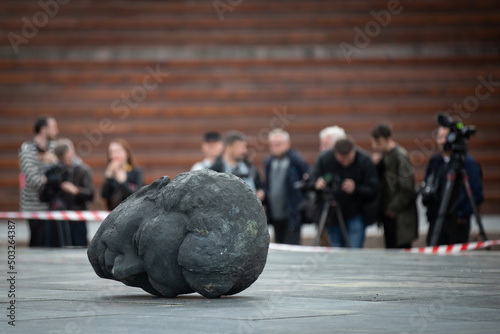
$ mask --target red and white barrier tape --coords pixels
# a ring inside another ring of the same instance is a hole
[[[0,212],[0,219],[29,219],[52,220],[85,221],[103,221],[109,213],[109,211],[33,211],[29,212]],[[500,240],[488,240],[486,241],[448,245],[429,247],[412,248],[404,249],[405,252],[409,253],[432,254],[455,254],[465,251],[484,248],[500,244]],[[305,246],[282,244],[271,243],[268,249],[276,250],[302,252],[337,252],[344,249],[342,248],[313,246]]]
[[[0,212],[0,219],[29,219],[52,220],[57,220],[80,221],[102,221],[106,218],[110,211],[32,211],[30,212],[26,211],[24,212]]]
[[[432,254],[455,254],[466,251],[484,248],[500,244],[500,240],[489,240],[485,241],[468,243],[429,247],[411,248],[405,249],[402,251],[409,253]],[[327,247],[313,246],[303,246],[271,243],[268,249],[285,251],[304,252],[337,252],[341,250],[347,250],[344,248]]]
[[[430,247],[411,248],[405,249],[405,252],[411,253],[430,254],[454,254],[459,253],[465,251],[486,248],[491,246],[500,244],[500,240],[488,240],[486,241],[476,242],[457,244],[436,246]]]

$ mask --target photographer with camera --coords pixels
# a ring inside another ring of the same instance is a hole
[[[264,201],[265,194],[258,170],[247,158],[247,143],[246,136],[242,133],[238,131],[229,131],[223,138],[224,147],[222,155],[217,158],[215,162],[210,168],[211,169],[218,172],[227,172],[239,177],[245,182],[254,190],[261,201]]]
[[[445,194],[448,174],[452,169],[459,170],[461,163],[466,171],[475,204],[479,205],[483,200],[483,190],[481,172],[479,165],[472,156],[466,153],[466,139],[474,131],[466,132],[466,138],[461,131],[454,131],[450,133],[451,126],[440,126],[437,131],[436,142],[440,152],[431,158],[426,169],[424,181],[421,190],[423,203],[427,208],[427,217],[429,224],[427,239],[427,244],[433,246],[432,239],[441,204]],[[468,242],[470,229],[470,220],[473,210],[465,189],[462,176],[458,175],[458,182],[454,182],[451,192],[451,199],[444,215],[444,221],[437,240],[437,245],[443,245]],[[446,123],[451,123],[449,119],[444,119]]]
[[[87,210],[88,203],[93,199],[94,193],[94,187],[90,168],[75,156],[75,151],[72,142],[68,139],[62,139],[57,141],[54,151],[59,161],[46,171],[46,181],[42,186],[40,193],[40,200],[44,202],[48,202],[50,210]],[[85,221],[76,221],[69,224],[69,229],[70,239],[65,242],[73,246],[87,246],[87,229]],[[59,245],[64,245],[65,241],[59,240]],[[59,233],[59,239],[65,236]]]
[[[350,138],[337,140],[333,150],[328,150],[321,154],[314,166],[309,179],[309,183],[314,185],[315,190],[328,190],[336,205],[340,208],[347,232],[348,242],[352,248],[362,248],[364,243],[366,226],[375,222],[379,211],[379,182],[376,168],[368,154],[356,146]],[[341,226],[336,216],[332,215],[328,220],[333,222],[326,227],[332,246],[337,247],[346,247],[346,242],[342,236]]]

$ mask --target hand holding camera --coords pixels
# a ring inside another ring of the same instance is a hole
[[[320,176],[317,180],[315,184],[315,189],[318,190],[322,190],[326,188],[327,184],[324,178]]]

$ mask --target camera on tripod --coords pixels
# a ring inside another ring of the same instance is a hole
[[[434,246],[438,245],[440,239],[443,225],[449,230],[451,225],[456,224],[457,216],[457,208],[463,193],[466,196],[479,228],[480,234],[484,241],[488,239],[487,238],[476,203],[469,182],[469,176],[467,172],[465,164],[468,140],[476,131],[475,126],[465,126],[462,122],[456,121],[446,113],[439,113],[435,116],[437,121],[442,127],[450,129],[443,147],[443,151],[450,153],[449,158],[449,162],[446,162],[446,184],[444,184],[442,194],[437,195],[437,189],[439,186],[438,172],[434,171],[434,175],[430,174],[427,179],[427,183],[423,183],[421,188],[422,198],[424,205],[430,200],[428,204],[439,203],[439,206],[430,241],[430,246]],[[468,229],[466,238],[468,238]]]
[[[457,122],[450,116],[446,112],[436,114],[437,123],[441,126],[449,129],[449,130],[443,150],[447,152],[451,152],[452,164],[455,166],[464,160],[467,153],[467,141],[476,131],[475,126],[466,126],[461,122]],[[425,205],[438,201],[438,193],[437,195],[439,181],[436,175],[431,174],[426,181],[422,181],[419,190],[418,190],[422,196],[422,200]]]
[[[333,196],[333,192],[338,191],[342,183],[341,178],[337,175],[333,175],[330,173],[326,173],[328,174],[323,175],[323,179],[324,179],[326,183],[326,187],[322,191],[325,195],[329,195]],[[294,189],[300,190],[303,193],[312,192],[310,191],[315,191],[314,184],[309,183],[308,180],[301,180],[294,183]]]
[[[324,190],[324,193],[330,195],[331,199],[335,198],[334,194],[338,192],[340,188],[342,183],[342,180],[339,175],[327,173],[323,177],[327,185],[326,186]]]
[[[447,137],[447,140],[444,146],[444,151],[449,151],[466,155],[467,151],[467,141],[472,135],[476,133],[476,129],[475,126],[466,126],[461,122],[454,121],[453,118],[446,113],[438,113],[436,117],[438,124],[449,129],[450,131]]]

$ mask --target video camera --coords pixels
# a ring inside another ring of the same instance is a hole
[[[452,165],[458,167],[465,157],[467,150],[467,141],[476,131],[475,126],[466,126],[461,122],[457,122],[450,116],[446,112],[436,114],[437,123],[441,126],[450,129],[445,145],[444,143],[444,151],[451,151]],[[418,190],[421,193],[424,206],[438,201],[438,193],[437,193],[439,182],[436,175],[430,174],[427,181],[423,180]]]
[[[323,191],[325,193],[330,194],[331,192],[335,192],[339,189],[342,182],[341,178],[337,174],[326,173],[323,177],[327,185]],[[294,183],[294,188],[302,191],[303,193],[311,191],[315,191],[314,184],[309,182],[306,180],[301,180]]]
[[[39,197],[40,201],[50,203],[54,202],[56,198],[60,195],[61,191],[61,184],[63,181],[63,167],[62,163],[58,163],[49,167],[45,174],[47,180],[40,190]]]
[[[48,168],[46,172],[47,183],[55,186],[59,187],[62,182],[63,166],[59,163]]]
[[[465,155],[467,152],[467,139],[469,139],[471,135],[475,134],[476,130],[475,126],[466,126],[461,122],[454,121],[453,118],[446,113],[445,112],[436,114],[436,119],[438,124],[449,129],[450,131],[447,137],[447,140],[444,146],[444,151],[450,151],[454,153],[459,153]]]

